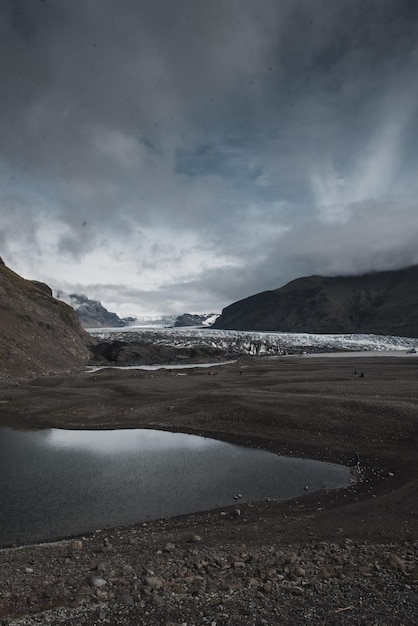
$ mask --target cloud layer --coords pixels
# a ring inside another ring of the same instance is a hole
[[[0,5],[0,135],[0,245],[6,263],[26,276],[49,282],[55,288],[82,291],[124,314],[173,313],[216,310],[252,293],[277,287],[300,275],[352,273],[394,268],[418,262],[415,240],[418,223],[417,191],[418,99],[418,4],[408,0],[318,0],[310,4],[301,0],[213,0],[209,2],[154,0],[85,0],[78,4],[65,0],[4,0]]]

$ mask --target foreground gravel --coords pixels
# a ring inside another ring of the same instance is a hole
[[[267,624],[406,624],[414,623],[418,606],[418,543],[371,544],[340,537],[337,543],[310,541],[299,545],[263,544],[259,536],[252,546],[240,542],[240,529],[246,522],[236,509],[199,516],[199,530],[207,527],[208,537],[197,534],[195,516],[177,521],[169,520],[106,532],[98,531],[91,536],[49,544],[3,549],[0,553],[0,624],[12,626],[103,624],[143,624],[173,626],[236,624],[258,625]],[[221,524],[225,535],[236,534],[235,541],[214,545]]]
[[[382,358],[322,359],[291,358],[282,360],[251,360],[217,369],[209,375],[197,369],[181,377],[164,371],[156,373],[105,371],[89,376],[57,377],[0,384],[3,402],[0,406],[0,425],[25,428],[53,427],[84,428],[146,427],[208,435],[277,452],[352,465],[359,454],[362,480],[347,489],[311,494],[292,502],[236,503],[231,508],[153,522],[121,529],[97,531],[90,535],[49,544],[0,549],[0,626],[77,625],[83,624],[189,626],[308,624],[323,625],[348,624],[413,626],[418,618],[418,399],[416,389],[418,360]],[[354,370],[365,370],[365,378],[355,378]]]

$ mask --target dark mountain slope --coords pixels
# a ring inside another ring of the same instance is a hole
[[[95,342],[80,326],[75,312],[71,307],[49,295],[46,285],[26,280],[0,262],[0,378],[70,372],[82,367],[89,357],[88,346]]]
[[[237,302],[225,308],[213,327],[223,329],[293,332],[337,333],[369,333],[418,337],[418,266],[413,266],[406,269],[371,273],[359,276],[328,277],[314,276],[297,279],[276,290],[263,292]]]

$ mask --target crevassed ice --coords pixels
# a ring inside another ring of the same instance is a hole
[[[112,328],[89,329],[90,333],[99,339],[118,339],[128,341],[139,341],[168,344],[177,347],[192,347],[198,345],[219,348],[224,350],[238,348],[240,352],[246,352],[250,354],[276,354],[283,350],[300,349],[321,349],[335,351],[405,351],[412,348],[418,348],[418,338],[413,338],[367,334],[336,334],[328,335],[309,333],[288,333],[217,330],[209,328],[153,328],[128,327],[116,329]]]

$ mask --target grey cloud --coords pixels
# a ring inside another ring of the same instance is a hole
[[[200,312],[213,313],[220,312],[225,300],[219,298],[215,291],[204,287],[196,281],[188,283],[173,283],[154,290],[149,290],[112,284],[68,284],[64,281],[59,283],[51,283],[54,293],[61,291],[64,284],[64,291],[78,294],[87,293],[89,298],[99,300],[110,310],[118,309],[121,313],[120,306],[123,302],[123,315],[137,315],[140,310],[144,315],[177,314],[185,312]]]
[[[16,259],[19,247],[41,257],[46,223],[51,223],[55,252],[81,262],[91,250],[105,250],[107,245],[138,255],[138,282],[142,271],[158,267],[160,256],[178,263],[184,248],[175,245],[162,254],[140,235],[141,230],[166,229],[176,239],[186,231],[194,235],[194,245],[208,254],[207,268],[196,279],[138,293],[138,301],[158,302],[165,311],[183,301],[196,310],[199,302],[225,303],[257,291],[278,286],[302,273],[362,271],[415,262],[411,233],[416,225],[412,198],[416,195],[417,131],[418,4],[407,0],[319,0],[309,3],[302,0],[214,0],[210,2],[152,0],[86,0],[76,3],[65,0],[4,0],[0,6],[0,133],[0,243]],[[209,267],[214,256],[232,259],[224,269]],[[115,298],[125,297],[121,286]]]
[[[266,289],[275,289],[295,278],[314,274],[329,275],[348,275],[388,269],[396,269],[418,263],[416,236],[418,229],[418,208],[417,203],[395,208],[391,204],[365,203],[357,206],[354,215],[346,222],[322,224],[311,221],[302,221],[294,228],[264,250],[264,256],[254,263],[233,271],[233,276],[227,278],[223,284],[219,279],[219,274],[211,278],[210,287],[216,290],[220,296],[225,298],[228,293],[228,285],[233,284],[231,302]]]
[[[172,282],[151,290],[114,284],[91,285],[73,285],[67,289],[78,292],[83,291],[105,303],[126,303],[124,313],[161,311],[168,314],[176,314],[183,311],[198,312],[217,312],[232,302],[267,289],[277,289],[296,277],[315,274],[330,275],[346,275],[386,269],[395,269],[418,263],[416,236],[418,229],[418,211],[416,206],[406,206],[393,212],[391,206],[365,205],[357,207],[357,214],[347,223],[332,223],[323,225],[310,221],[302,221],[296,227],[262,250],[257,250],[257,245],[251,248],[252,263],[246,263],[239,267],[220,269],[207,268],[192,280],[180,282]],[[137,285],[141,284],[139,273]],[[62,288],[62,283],[54,287]]]

